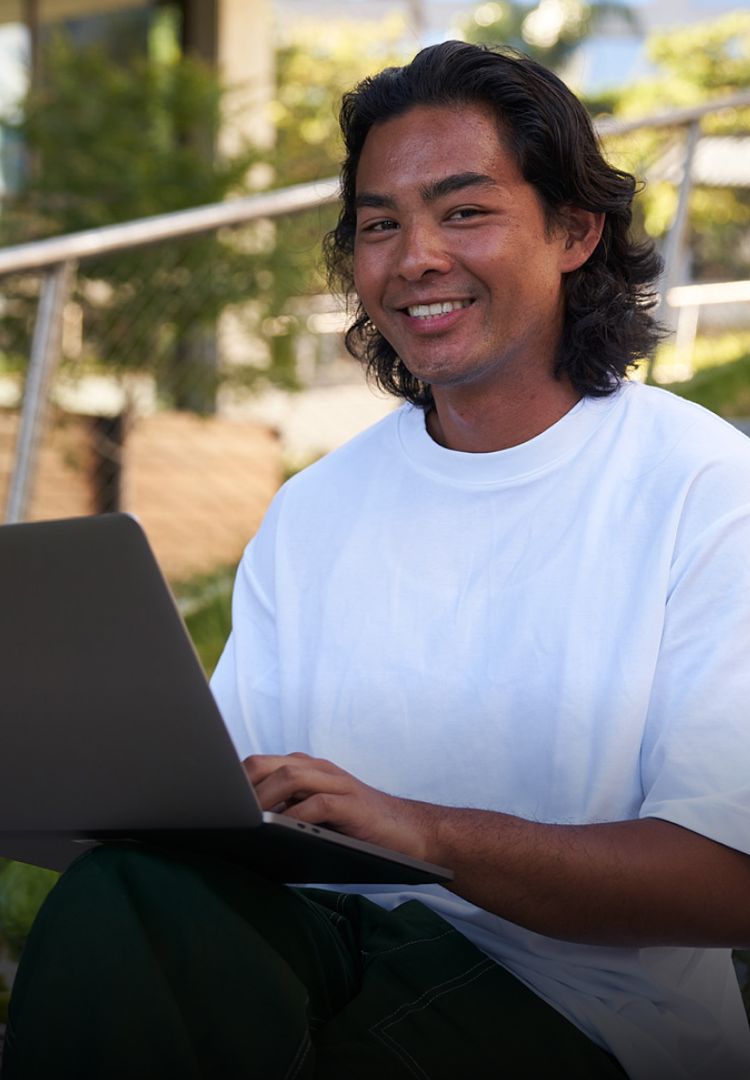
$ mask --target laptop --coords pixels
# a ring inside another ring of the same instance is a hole
[[[450,881],[451,871],[322,827],[296,822],[272,812],[263,812],[235,751],[175,603],[139,523],[129,515],[119,514],[0,526],[0,855],[61,871],[92,844],[129,841],[175,850],[203,850],[243,864],[273,879],[288,882],[417,884]]]

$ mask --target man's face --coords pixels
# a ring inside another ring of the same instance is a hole
[[[493,115],[479,106],[455,107],[415,106],[403,115],[375,125],[366,137],[356,177],[357,219],[354,253],[355,286],[368,315],[413,375],[432,385],[434,390],[471,384],[508,389],[509,377],[527,388],[531,379],[550,379],[563,319],[562,273],[570,267],[570,242],[563,229],[548,231],[539,196],[523,178],[513,157],[501,142]]]

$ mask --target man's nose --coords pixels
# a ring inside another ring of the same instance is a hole
[[[402,227],[398,253],[398,274],[406,280],[417,281],[429,272],[446,273],[452,268],[453,260],[437,225],[421,223]]]

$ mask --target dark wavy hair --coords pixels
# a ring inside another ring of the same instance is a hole
[[[419,106],[488,106],[496,116],[500,138],[515,156],[524,179],[536,188],[550,229],[569,206],[606,214],[602,238],[584,266],[564,276],[565,321],[554,369],[557,377],[565,373],[579,393],[599,397],[613,392],[628,369],[652,352],[663,334],[651,313],[656,303],[655,285],[662,263],[650,241],[636,242],[630,234],[636,179],[605,162],[589,116],[577,98],[554,74],[522,53],[451,41],[424,49],[406,66],[389,68],[363,81],[343,97],[340,121],[346,152],[341,172],[342,207],[336,227],[324,239],[324,251],[330,286],[356,302],[355,318],[345,337],[348,352],[365,363],[368,373],[385,390],[425,408],[433,403],[430,386],[413,376],[369,318],[355,292],[353,276],[356,171],[370,127]]]

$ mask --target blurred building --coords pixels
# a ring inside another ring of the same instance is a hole
[[[29,80],[44,80],[41,44],[59,30],[81,44],[96,43],[117,58],[147,52],[156,22],[165,25],[164,16],[172,16],[176,48],[200,57],[218,69],[227,85],[244,88],[251,97],[250,107],[239,111],[230,129],[219,135],[219,150],[223,139],[238,139],[247,136],[260,145],[273,139],[266,105],[272,98],[274,82],[273,0],[82,0],[0,0],[0,114],[6,113],[25,92]],[[20,157],[17,146],[8,145],[1,145],[0,191],[17,183]]]

